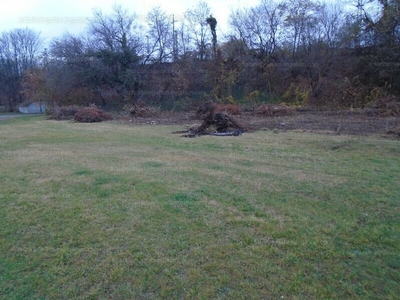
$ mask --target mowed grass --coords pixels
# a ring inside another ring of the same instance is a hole
[[[38,117],[0,121],[0,298],[5,299],[397,299],[400,294],[400,224],[399,211],[400,189],[400,142],[376,137],[332,136],[306,133],[261,131],[234,137],[202,137],[189,140],[170,133],[183,128],[177,126],[140,126],[109,123],[85,124],[51,121]]]

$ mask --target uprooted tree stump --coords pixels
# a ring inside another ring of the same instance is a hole
[[[232,117],[224,113],[209,113],[204,119],[202,124],[196,128],[192,128],[186,131],[178,131],[173,133],[184,133],[183,137],[196,137],[202,135],[229,136],[237,136],[241,134],[246,131],[246,127],[240,124]]]

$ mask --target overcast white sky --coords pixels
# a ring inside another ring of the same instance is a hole
[[[194,6],[199,0],[175,0],[171,1],[149,0],[72,0],[65,1],[49,0],[0,0],[0,32],[7,31],[17,28],[23,28],[28,27],[41,32],[42,37],[48,42],[53,38],[61,35],[67,31],[73,34],[78,34],[84,31],[87,19],[91,17],[93,8],[101,9],[105,13],[110,13],[113,5],[116,3],[127,9],[131,13],[135,13],[139,18],[144,20],[148,11],[153,7],[157,6],[161,6],[163,10],[170,14],[174,14],[176,19],[182,16],[184,11]],[[213,16],[218,20],[217,31],[222,36],[226,31],[228,17],[232,9],[236,9],[239,7],[248,7],[256,5],[261,1],[258,0],[215,0],[211,1],[206,1],[211,8]]]

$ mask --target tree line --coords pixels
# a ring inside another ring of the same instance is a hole
[[[183,20],[167,13],[160,7],[154,7],[148,12],[145,25],[124,7],[115,5],[111,14],[105,14],[100,10],[94,11],[82,35],[65,34],[52,40],[45,48],[40,33],[27,28],[0,33],[0,104],[12,112],[23,102],[45,102],[50,105],[85,105],[96,104],[110,109],[119,108],[127,104],[141,103],[161,106],[167,109],[187,109],[205,98],[220,102],[246,102],[255,104],[261,101],[272,101],[301,106],[305,105],[337,108],[361,107],[379,98],[400,96],[400,0],[350,0],[345,3],[327,3],[311,0],[280,1],[262,0],[257,6],[230,11],[229,33],[223,36],[219,34],[218,21],[213,16],[209,5],[202,0],[185,12]]]

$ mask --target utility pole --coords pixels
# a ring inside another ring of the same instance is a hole
[[[356,4],[357,10],[357,24],[359,32],[358,32],[356,40],[356,46],[359,47],[361,46],[361,36],[362,26],[364,22],[365,15],[364,6],[364,0],[357,0],[357,6]]]

